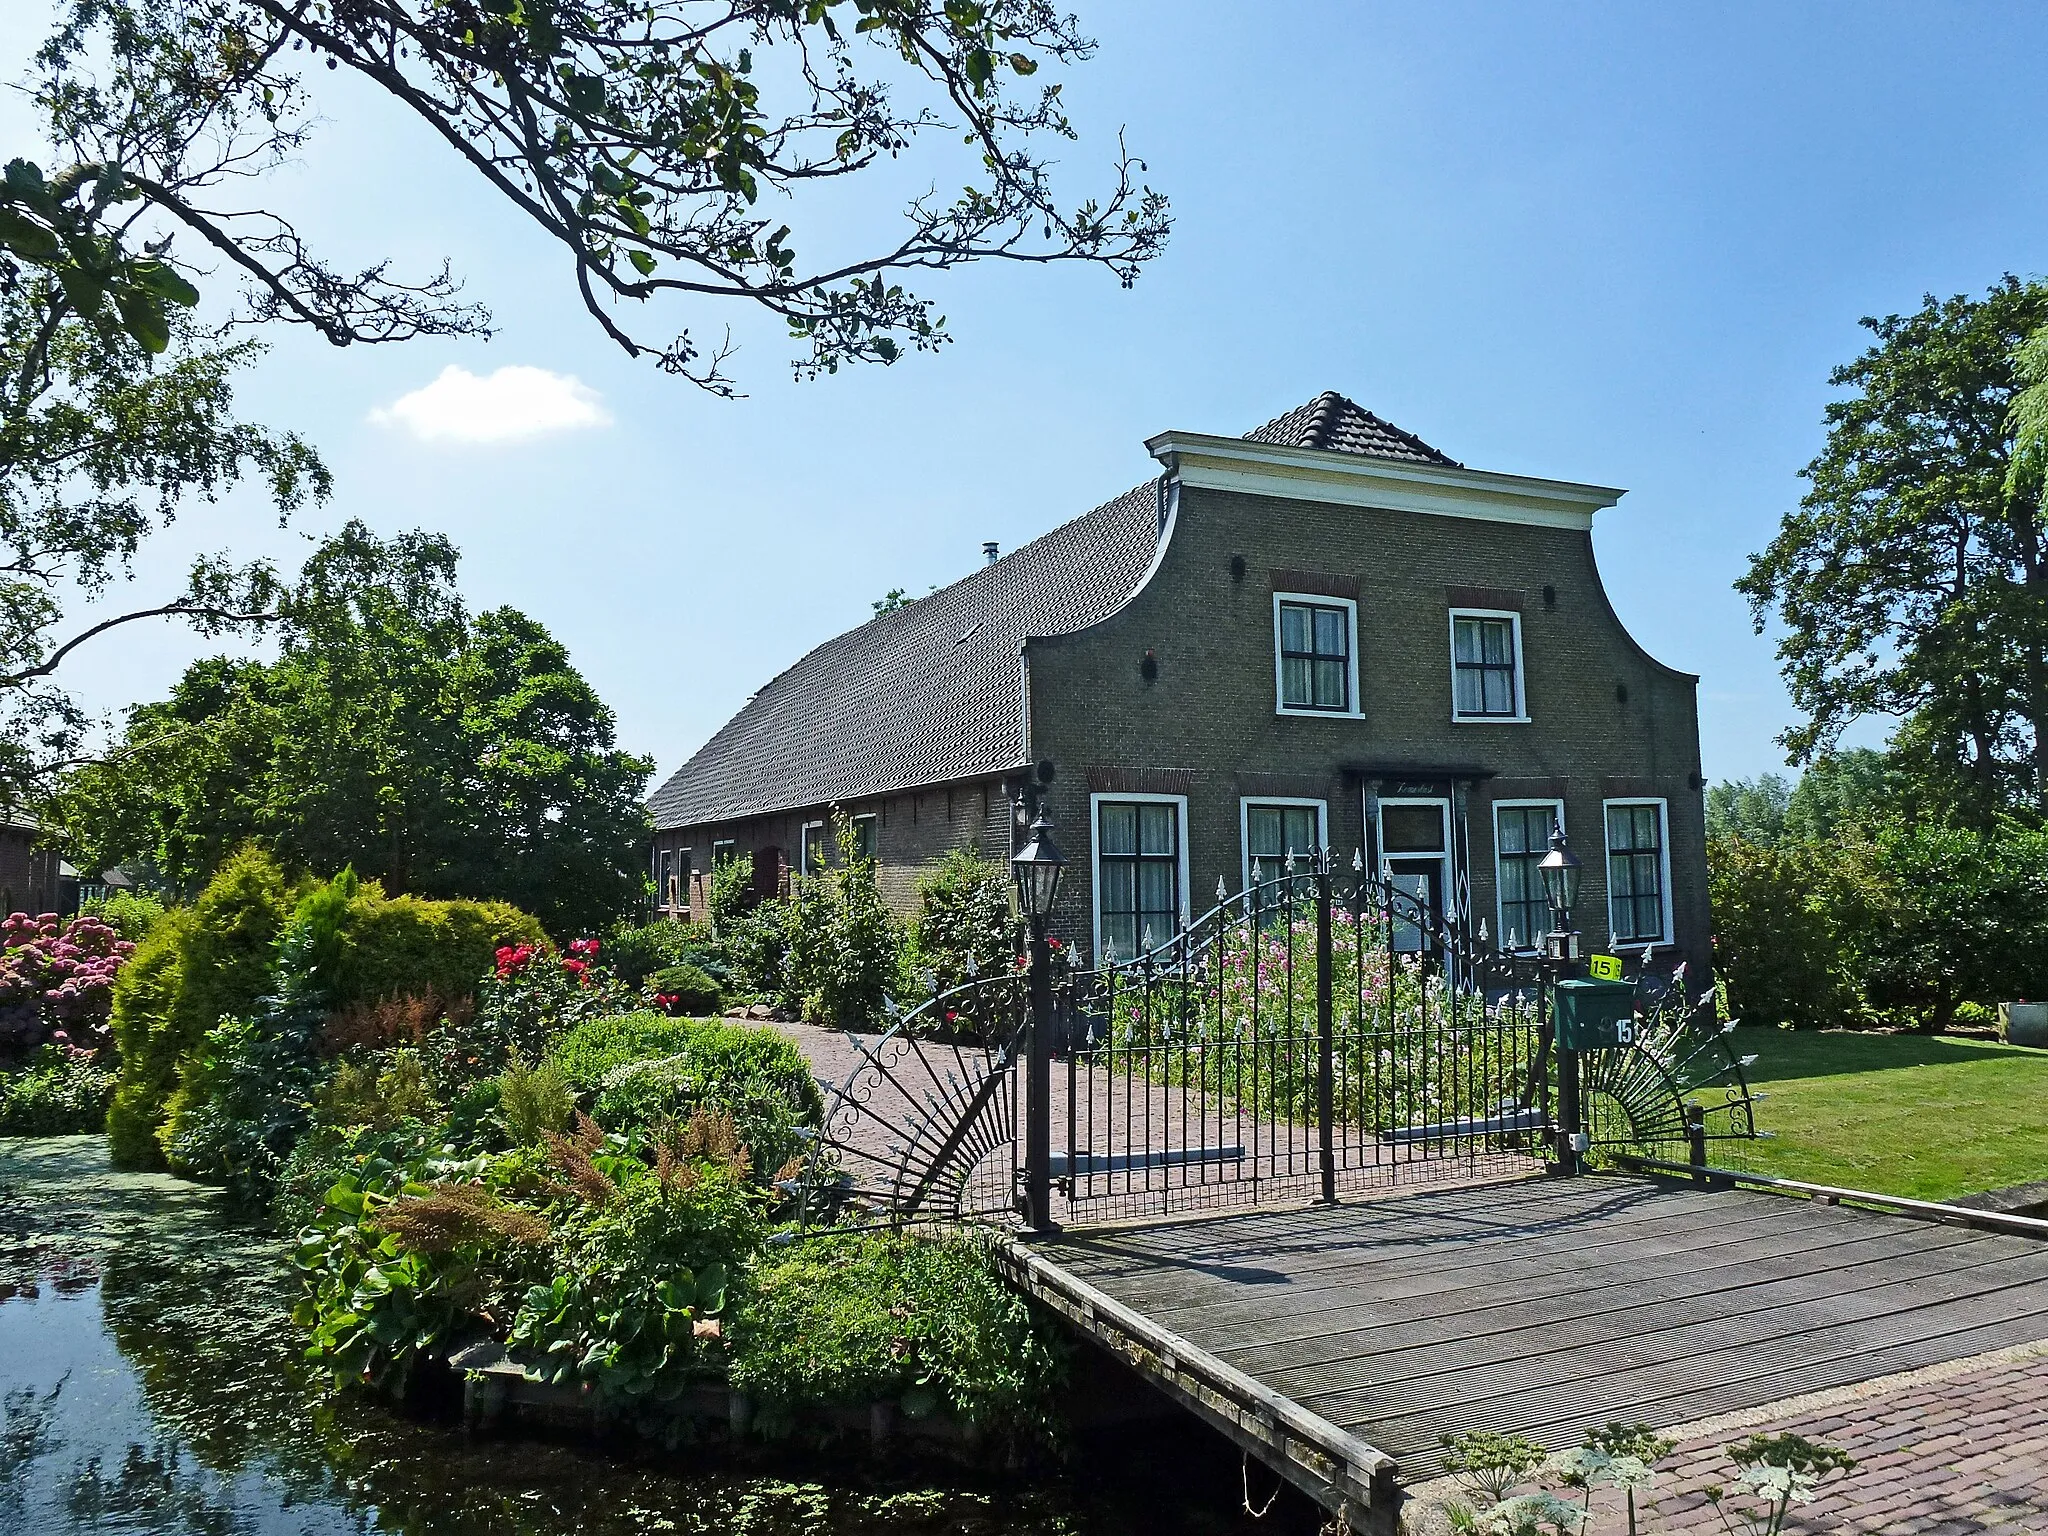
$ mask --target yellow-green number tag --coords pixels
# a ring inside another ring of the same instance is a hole
[[[1588,965],[1589,974],[1592,978],[1602,980],[1622,980],[1622,960],[1616,956],[1600,954],[1589,956]]]

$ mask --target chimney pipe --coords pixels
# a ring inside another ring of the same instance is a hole
[[[999,557],[999,544],[995,541],[985,541],[982,546],[982,551],[986,565],[996,563]]]

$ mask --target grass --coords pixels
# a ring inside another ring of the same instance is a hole
[[[1938,1201],[2048,1178],[2048,1051],[2010,1047],[1991,1040],[1957,1037],[1744,1028],[1736,1032],[1737,1050],[1760,1058],[1751,1069],[1752,1089],[1766,1097],[1757,1110],[1759,1129],[1775,1133],[1775,1139],[1753,1143],[1715,1143],[1709,1159],[1749,1171]]]

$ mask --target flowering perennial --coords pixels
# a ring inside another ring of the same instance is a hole
[[[107,1028],[114,978],[135,948],[97,917],[81,916],[64,923],[54,914],[31,915],[17,912],[0,921],[0,1045],[30,1046],[47,1042],[95,1054],[108,1044]]]

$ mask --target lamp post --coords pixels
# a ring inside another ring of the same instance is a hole
[[[1578,934],[1571,928],[1571,911],[1576,902],[1582,870],[1581,861],[1570,850],[1561,826],[1554,820],[1547,853],[1538,865],[1552,922],[1544,943],[1542,968],[1553,1024],[1557,1005],[1556,984],[1579,958]],[[1559,1043],[1557,1049],[1559,1076],[1559,1121],[1558,1168],[1565,1175],[1580,1173],[1585,1140],[1582,1121],[1580,1053]]]
[[[1028,982],[1030,1011],[1027,1044],[1024,1216],[1030,1230],[1044,1235],[1058,1230],[1050,1215],[1050,1104],[1052,1000],[1048,927],[1065,861],[1052,834],[1052,824],[1040,805],[1027,839],[1011,860],[1019,910],[1028,920],[1030,937]]]

